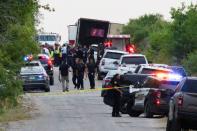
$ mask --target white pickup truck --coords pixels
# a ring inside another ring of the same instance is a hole
[[[142,64],[147,65],[148,65],[148,62],[146,56],[141,54],[128,54],[130,55],[125,55],[121,56],[119,63],[119,67],[118,70],[123,71],[127,71],[134,72],[138,65]]]

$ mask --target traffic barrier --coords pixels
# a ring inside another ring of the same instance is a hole
[[[118,87],[110,88],[112,87],[108,88],[99,88],[91,89],[77,90],[70,90],[67,92],[68,91],[62,92],[51,92],[37,93],[27,93],[33,96],[58,96],[62,95],[77,94],[88,93],[100,91],[110,90],[115,88],[119,89],[124,88],[128,88],[128,86],[123,86],[125,87]]]

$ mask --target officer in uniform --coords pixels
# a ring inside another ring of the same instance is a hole
[[[120,102],[122,94],[123,92],[119,89],[115,87],[119,87],[120,85],[119,86],[120,80],[120,76],[121,75],[117,74],[116,75],[115,74],[111,80],[110,84],[112,87],[112,91],[114,102],[112,113],[112,117],[121,117],[120,112],[119,114],[120,110]]]
[[[88,55],[88,62],[90,59],[94,59],[93,60],[95,63],[94,54],[94,50],[90,47],[89,46]]]
[[[83,90],[84,88],[84,84],[83,80],[84,78],[85,66],[82,59],[79,59],[79,64],[77,64],[76,75],[77,73],[77,88]]]
[[[90,59],[88,64],[87,65],[86,70],[87,68],[89,83],[90,81],[90,89],[95,89],[95,74],[96,66],[93,59]]]
[[[73,75],[72,76],[72,81],[74,85],[75,90],[77,87],[77,83],[78,85],[77,80],[77,66],[79,63],[79,59],[77,58],[76,57],[75,61],[72,66]]]
[[[54,55],[54,62],[55,66],[59,66],[60,64],[60,55],[61,55],[59,46],[56,42],[55,46]]]
[[[73,56],[74,52],[73,53],[74,49],[73,49],[68,45],[67,48],[67,61],[68,65],[72,66],[74,61],[76,60],[73,60]]]
[[[88,53],[88,49],[86,45],[85,44],[82,50],[83,52],[83,61],[86,65],[87,61]]]

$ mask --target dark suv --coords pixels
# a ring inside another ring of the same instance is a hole
[[[169,112],[167,126],[166,130],[169,131],[179,131],[183,130],[185,131],[191,129],[195,129],[196,131],[197,127],[196,123],[197,121],[197,77],[187,77],[183,79],[177,87],[174,95],[171,99],[169,105]]]
[[[134,116],[134,117],[138,116],[143,113],[144,113],[146,118],[150,118],[154,116],[152,115],[164,115],[168,114],[168,104],[170,100],[170,99],[173,95],[177,85],[178,85],[179,81],[172,81],[165,79],[160,79],[156,77],[150,76],[148,76],[145,80],[143,84],[138,86],[134,86],[134,87],[130,89],[133,95],[133,99],[131,103],[132,103],[130,110],[130,116]]]
[[[44,54],[39,54],[38,57],[39,60],[46,71],[49,76],[50,80],[50,85],[54,85],[54,78],[53,74],[54,74],[53,68],[53,64],[49,56]]]

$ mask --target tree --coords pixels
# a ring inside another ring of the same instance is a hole
[[[197,48],[197,5],[191,5],[187,7],[183,4],[181,8],[176,9],[172,9],[171,13],[173,21],[171,27],[171,31],[175,42],[173,43],[172,48],[172,55],[176,57],[178,63],[181,63],[182,59],[186,58],[188,54],[196,50]]]
[[[189,74],[196,75],[197,75],[197,50],[193,52],[188,55],[187,58],[186,57],[183,61],[183,64],[186,68],[189,73]]]
[[[1,0],[0,3],[0,59],[0,85],[3,85],[3,88],[0,88],[1,89],[0,94],[0,109],[2,108],[6,108],[14,106],[17,104],[17,98],[22,92],[22,84],[20,80],[16,79],[17,73],[19,70],[22,64],[22,57],[27,54],[31,53],[35,53],[38,51],[38,47],[36,42],[34,38],[36,33],[35,25],[36,19],[35,19],[38,12],[38,6],[39,8],[38,1],[36,0]]]

